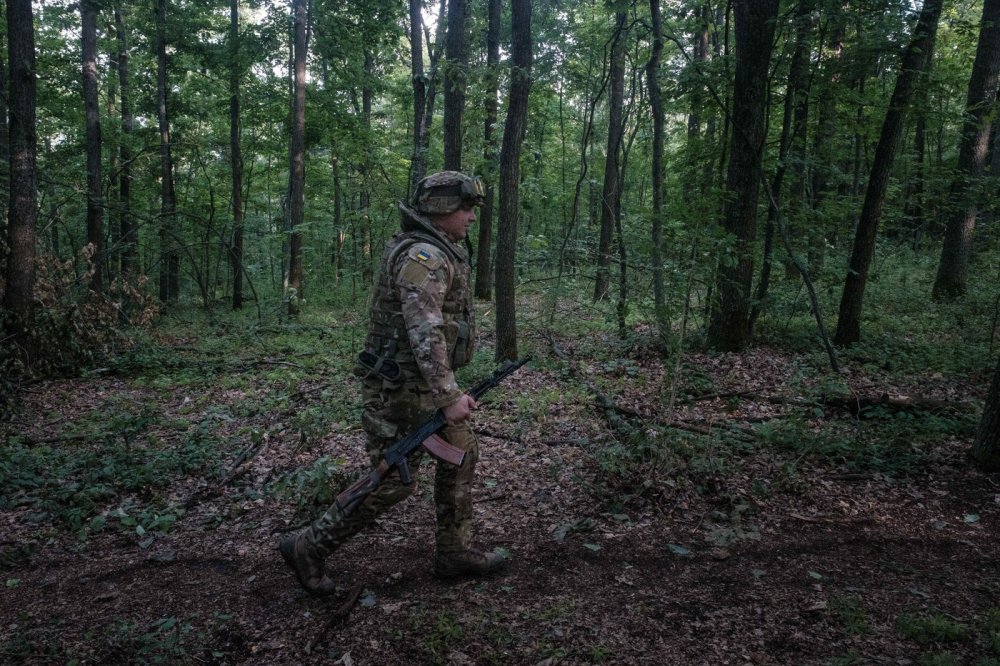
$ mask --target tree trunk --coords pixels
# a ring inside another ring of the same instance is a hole
[[[736,67],[733,93],[731,155],[729,159],[727,179],[728,196],[725,204],[723,224],[725,231],[736,241],[732,261],[720,267],[717,284],[717,302],[713,305],[708,332],[709,345],[723,351],[742,351],[750,342],[749,314],[753,265],[753,246],[756,236],[756,216],[765,128],[765,117],[768,82],[767,76],[778,6],[777,0],[737,0],[734,4],[736,47]]]
[[[652,207],[651,220],[654,306],[654,310],[660,338],[666,351],[670,336],[670,321],[666,303],[663,260],[664,172],[664,146],[665,120],[660,87],[658,78],[663,47],[662,23],[660,9],[660,0],[650,0],[650,5],[652,32],[652,51],[646,70],[653,127],[651,172],[652,194]],[[707,31],[705,29],[704,46],[707,51]]]
[[[467,58],[466,19],[468,12],[468,0],[448,0],[448,16],[444,74],[444,114],[443,119],[444,169],[460,171],[462,167],[462,132],[466,79]]]
[[[439,74],[438,64],[444,51],[447,0],[440,0],[439,13],[439,18],[435,31],[435,41],[431,50],[429,30],[425,27],[425,36],[427,37],[431,71],[427,86],[426,99],[426,106],[423,110],[422,134],[415,138],[415,149],[423,158],[417,162],[411,165],[411,194],[415,191],[417,183],[425,176],[429,147],[430,131],[433,121]]]
[[[166,0],[156,0],[157,85],[158,121],[160,137],[161,187],[161,206],[159,226],[160,256],[159,279],[159,295],[162,302],[173,302],[179,297],[179,254],[176,248],[176,203],[173,176],[167,93],[166,16]]]
[[[86,217],[87,239],[90,246],[93,270],[88,287],[96,293],[102,293],[103,253],[104,241],[101,168],[101,135],[96,54],[97,39],[96,32],[98,6],[95,0],[82,0],[80,7],[82,23],[82,83],[85,113],[87,187],[86,204]]]
[[[414,192],[417,184],[426,171],[426,136],[425,115],[427,84],[423,66],[422,15],[422,0],[409,0],[411,59],[411,76],[413,91],[413,152],[411,161],[409,193]]]
[[[37,203],[36,153],[37,149],[35,51],[31,0],[7,0],[8,63],[10,72],[8,106],[10,115],[9,136],[10,155],[9,159],[10,185],[8,227],[8,257],[6,269],[6,287],[3,297],[3,307],[11,316],[6,328],[18,340],[24,340],[30,323],[34,298]]]
[[[956,299],[966,293],[968,279],[968,268],[972,237],[978,213],[977,191],[984,172],[988,155],[992,121],[997,93],[998,76],[1000,72],[1000,0],[984,0],[983,12],[976,55],[969,83],[965,117],[959,150],[958,170],[951,185],[949,217],[939,266],[933,290],[933,298],[940,300]]]
[[[1000,471],[1000,364],[996,369],[985,401],[983,415],[972,448],[971,454],[978,467],[984,471],[989,472]]]
[[[799,132],[806,119],[801,106],[805,91],[807,68],[810,51],[809,40],[810,22],[809,18],[813,8],[814,0],[800,0],[797,6],[795,20],[796,32],[795,45],[790,64],[784,102],[778,162],[771,186],[772,199],[768,203],[768,216],[765,230],[762,268],[749,317],[749,328],[751,332],[762,311],[763,305],[768,293],[773,263],[774,236],[778,217],[781,213],[777,206],[781,206],[784,177],[790,162],[801,168],[804,156],[791,151],[794,135]]]
[[[230,260],[232,283],[232,308],[237,311],[243,307],[243,244],[244,224],[242,186],[243,176],[243,164],[240,137],[240,83],[242,67],[240,61],[239,0],[230,0],[230,7],[230,128],[231,172],[231,211],[233,222],[233,228],[230,252]]]
[[[605,169],[602,194],[601,218],[597,258],[597,269],[593,301],[607,300],[610,278],[610,265],[612,261],[612,246],[616,221],[620,213],[620,196],[619,187],[620,157],[623,129],[624,78],[625,72],[625,23],[628,15],[624,11],[616,13],[615,32],[611,55],[610,80],[610,93],[608,105],[608,130]]]
[[[121,138],[119,144],[120,173],[118,180],[119,191],[118,202],[120,209],[120,236],[122,244],[121,261],[122,274],[127,277],[136,275],[139,270],[138,247],[138,228],[131,211],[132,156],[129,144],[134,125],[131,109],[130,90],[128,76],[128,53],[125,24],[122,9],[117,3],[114,12],[118,50],[118,68],[121,126]]]
[[[833,342],[838,345],[850,345],[860,340],[860,324],[864,293],[874,249],[881,212],[889,182],[891,167],[901,139],[903,126],[916,82],[929,65],[933,50],[938,20],[942,6],[942,0],[926,0],[912,38],[903,55],[895,86],[883,124],[866,190],[865,198],[857,228],[851,257],[840,304],[838,323]]]
[[[0,275],[6,275],[8,251],[8,216],[10,199],[9,195],[10,165],[10,140],[8,122],[8,92],[5,54],[0,51],[0,183],[7,187],[0,187]]]
[[[519,210],[518,188],[520,176],[519,159],[526,126],[528,102],[531,84],[532,51],[531,36],[531,0],[512,0],[512,19],[511,78],[508,109],[501,149],[499,186],[499,226],[497,242],[496,275],[496,315],[497,339],[495,356],[497,361],[517,359],[517,341],[515,291],[515,256]]]
[[[307,47],[306,32],[308,1],[304,0],[293,0],[292,6],[294,26],[294,76],[292,133],[290,145],[290,162],[292,170],[290,186],[290,228],[288,291],[288,314],[293,317],[299,315],[303,286],[302,241],[301,229],[304,219],[305,149],[305,88]]]
[[[484,106],[485,111],[484,130],[484,159],[487,166],[496,163],[497,151],[496,134],[494,130],[498,115],[498,102],[501,6],[500,0],[488,0],[487,33],[487,70],[488,82],[486,88]],[[484,174],[485,200],[480,209],[476,271],[475,294],[478,299],[489,300],[492,295],[492,264],[491,260],[494,201],[494,173],[491,168],[489,173]]]

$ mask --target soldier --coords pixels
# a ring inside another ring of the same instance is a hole
[[[475,221],[474,206],[483,203],[482,181],[454,171],[443,171],[424,178],[417,186],[411,206],[400,203],[401,231],[388,243],[382,257],[380,273],[371,298],[367,351],[381,360],[373,366],[354,368],[362,379],[363,423],[372,464],[376,466],[388,447],[420,423],[420,417],[435,408],[441,409],[447,424],[439,434],[451,444],[467,452],[461,467],[437,462],[434,490],[437,522],[434,573],[440,577],[488,573],[502,566],[505,558],[494,552],[485,552],[471,547],[472,509],[471,489],[479,448],[468,419],[477,402],[458,387],[453,371],[471,361],[475,338],[467,228]],[[334,593],[335,584],[324,572],[324,560],[352,536],[372,523],[378,516],[413,492],[415,485],[403,485],[395,471],[350,515],[343,516],[336,503],[302,532],[280,541],[279,550],[307,592],[320,595]],[[394,381],[378,376],[379,365],[390,359],[397,364],[402,374]],[[423,457],[423,448],[418,448],[408,461],[414,472]]]

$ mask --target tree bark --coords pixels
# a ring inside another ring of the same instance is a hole
[[[898,149],[906,116],[916,82],[929,65],[934,45],[938,21],[942,6],[942,0],[926,0],[914,31],[913,36],[903,55],[895,86],[883,124],[867,186],[864,203],[858,222],[854,243],[840,303],[838,323],[833,342],[838,345],[849,345],[860,341],[860,324],[864,293],[875,245],[876,237],[893,161]]]
[[[114,12],[118,52],[117,60],[119,84],[121,137],[119,144],[120,171],[118,181],[119,190],[118,199],[120,210],[120,236],[122,244],[121,261],[122,274],[127,277],[136,275],[139,270],[138,247],[138,229],[131,211],[132,156],[129,144],[134,125],[131,109],[130,89],[128,75],[128,54],[126,30],[122,7],[117,3]]]
[[[8,78],[6,72],[6,54],[0,52],[0,183],[8,185],[7,187],[0,187],[0,275],[6,275],[8,251],[8,218],[10,198],[9,194],[10,166],[10,141],[8,121]]]
[[[772,199],[768,203],[768,216],[765,229],[762,267],[749,317],[749,328],[751,332],[762,311],[763,305],[768,293],[773,263],[774,236],[779,212],[777,206],[781,205],[783,182],[790,162],[800,167],[804,164],[802,145],[798,146],[800,151],[792,151],[793,137],[801,133],[807,119],[802,107],[805,91],[808,60],[810,53],[809,34],[811,26],[810,17],[815,0],[800,0],[797,5],[795,20],[795,45],[790,63],[783,109],[782,125],[778,160],[771,186]]]
[[[756,236],[756,218],[764,138],[769,63],[778,8],[777,0],[737,0],[734,4],[736,47],[736,68],[733,92],[731,154],[728,165],[727,182],[728,195],[724,210],[723,228],[735,242],[732,260],[720,267],[717,282],[717,302],[713,305],[708,332],[709,344],[722,351],[742,351],[750,342],[750,300],[753,269],[753,246]]]
[[[499,186],[499,226],[497,242],[496,275],[497,342],[495,356],[497,361],[517,359],[517,342],[515,288],[515,256],[519,210],[518,188],[520,176],[519,159],[526,126],[528,101],[531,84],[532,53],[531,34],[531,0],[512,0],[512,21],[511,78],[508,109],[501,149]]]
[[[653,128],[651,165],[652,207],[651,217],[654,311],[661,341],[667,349],[666,344],[670,337],[670,321],[666,303],[663,260],[664,254],[663,226],[664,208],[664,145],[665,121],[659,77],[661,57],[664,44],[660,6],[660,0],[649,0],[652,32],[652,46],[651,57],[647,64],[646,71]],[[703,47],[707,51],[707,30],[705,30]],[[690,119],[696,117],[693,109]]]
[[[101,135],[96,54],[97,46],[96,34],[98,6],[95,0],[82,0],[80,4],[82,28],[82,84],[85,114],[87,188],[86,201],[86,217],[87,241],[91,248],[91,260],[93,268],[89,284],[89,289],[97,294],[103,291],[102,276],[104,268],[103,253],[104,240],[101,165],[102,140]]]
[[[965,116],[959,149],[958,169],[950,189],[950,211],[938,270],[932,293],[935,299],[948,301],[966,294],[968,279],[968,268],[972,238],[978,214],[977,191],[986,166],[1000,70],[1000,0],[984,0],[983,11],[976,54],[969,83]]]
[[[467,56],[466,19],[468,12],[468,0],[448,0],[448,16],[444,76],[444,114],[443,118],[444,138],[444,169],[460,171],[462,167],[462,131],[466,81]]]
[[[989,472],[1000,471],[1000,364],[994,372],[991,385],[987,395],[981,420],[971,451],[972,458],[980,469]]]
[[[9,212],[7,229],[9,253],[6,270],[6,287],[3,297],[3,307],[11,316],[6,328],[18,340],[24,340],[28,331],[34,302],[37,195],[36,155],[37,151],[35,51],[31,0],[7,0],[7,22],[8,62],[10,70],[8,108],[10,116],[9,132],[10,150],[9,162],[10,178]]]
[[[179,297],[179,253],[176,248],[176,202],[173,177],[173,168],[168,110],[166,39],[166,0],[156,0],[157,84],[157,92],[158,124],[160,136],[161,186],[161,206],[159,226],[160,257],[159,276],[159,297],[162,302],[173,302]]]
[[[230,45],[230,115],[231,209],[233,228],[230,252],[230,260],[232,283],[232,309],[239,310],[243,305],[243,244],[244,224],[242,186],[243,176],[243,165],[240,136],[240,83],[242,68],[240,61],[241,49],[239,27],[239,0],[230,0],[230,30],[229,35]]]
[[[610,277],[610,265],[612,261],[612,247],[616,222],[620,214],[620,193],[619,189],[620,155],[623,131],[624,80],[625,72],[625,23],[628,15],[622,11],[616,13],[615,28],[615,36],[611,53],[610,80],[610,92],[608,104],[608,130],[605,168],[602,193],[601,220],[597,256],[597,268],[594,295],[594,301],[606,300],[608,296]]]
[[[486,165],[494,165],[497,157],[497,147],[495,127],[498,115],[498,103],[501,7],[500,0],[488,0],[487,23],[487,74],[488,80],[484,105],[485,112],[484,129],[484,159]],[[491,259],[493,218],[494,208],[495,172],[488,166],[489,172],[484,174],[485,200],[480,209],[476,270],[475,294],[478,299],[489,300],[492,295],[492,263]]]
[[[410,173],[411,174],[409,192],[414,193],[417,184],[426,171],[426,136],[425,113],[427,90],[427,83],[423,68],[422,11],[422,0],[409,0],[411,59],[411,76],[413,91],[413,150]]]
[[[299,315],[303,284],[302,243],[301,227],[304,219],[305,149],[305,104],[306,44],[307,0],[293,0],[294,68],[292,132],[290,146],[290,163],[292,172],[290,182],[290,229],[288,288],[288,314],[293,317]]]

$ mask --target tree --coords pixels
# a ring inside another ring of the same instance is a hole
[[[522,142],[525,134],[533,55],[531,40],[531,0],[512,0],[512,17],[511,78],[508,107],[500,155],[499,200],[499,222],[496,263],[496,292],[497,326],[496,361],[517,359],[517,342],[515,288],[515,256],[519,210],[520,155]]]
[[[942,6],[942,0],[926,0],[911,39],[903,55],[896,82],[883,123],[870,174],[840,303],[838,323],[834,339],[836,345],[849,345],[860,341],[860,321],[866,284],[892,165],[902,136],[903,127],[917,79],[929,65],[935,40],[938,20]]]
[[[664,130],[665,122],[659,77],[661,57],[663,46],[662,23],[659,0],[650,0],[650,7],[652,34],[652,53],[647,65],[647,74],[653,130],[651,161],[652,202],[651,221],[654,302],[655,314],[661,340],[665,342],[669,338],[670,324],[666,306],[663,259],[664,173]]]
[[[597,270],[594,295],[594,301],[605,300],[608,296],[610,277],[610,266],[612,259],[612,243],[615,226],[621,212],[621,202],[619,186],[620,172],[620,155],[623,133],[623,119],[625,60],[625,23],[628,15],[623,11],[616,11],[614,35],[611,54],[610,85],[611,89],[608,104],[608,130],[602,198],[600,233],[597,254]]]
[[[462,132],[465,97],[467,57],[466,19],[468,11],[468,0],[448,0],[448,11],[447,36],[445,56],[446,60],[444,78],[444,170],[462,170]]]
[[[304,220],[305,188],[305,89],[307,44],[306,39],[307,9],[307,0],[293,0],[292,6],[293,22],[294,67],[292,129],[290,145],[290,163],[291,167],[289,196],[290,202],[290,228],[288,289],[288,316],[295,316],[299,314],[303,284],[302,247],[302,233],[301,228]]]
[[[159,297],[162,302],[176,301],[179,296],[179,271],[180,257],[177,249],[176,210],[176,198],[175,194],[168,108],[166,38],[166,0],[156,0],[157,99],[157,111],[160,140],[160,167],[161,179],[160,199],[161,203],[159,227],[160,255],[159,278]]]
[[[778,218],[784,178],[790,162],[801,167],[804,163],[801,141],[797,144],[798,152],[791,152],[794,136],[802,137],[807,119],[806,96],[805,88],[809,53],[810,15],[813,9],[814,0],[799,0],[795,14],[796,37],[790,64],[784,102],[778,160],[771,186],[771,198],[768,202],[768,216],[765,231],[762,268],[749,317],[749,327],[751,331],[760,314],[769,289],[773,260],[773,244]]]
[[[409,193],[414,192],[417,184],[426,172],[426,137],[425,114],[427,86],[423,63],[422,16],[422,0],[409,0],[411,60],[411,79],[413,91],[413,151],[411,159],[411,175]]]
[[[973,444],[971,454],[973,459],[983,471],[992,472],[1000,471],[1000,364],[994,372],[992,381],[985,401],[983,414]]]
[[[114,10],[115,29],[118,48],[117,61],[117,70],[119,82],[121,139],[119,143],[119,153],[120,173],[118,179],[118,200],[120,219],[120,237],[122,245],[121,260],[121,270],[124,275],[134,277],[139,270],[138,251],[138,228],[131,210],[131,189],[133,178],[132,155],[129,143],[134,126],[134,121],[131,110],[131,102],[128,72],[129,55],[127,46],[125,22],[121,3],[116,3]]]
[[[10,116],[9,132],[10,148],[10,184],[8,226],[8,254],[3,306],[14,320],[6,322],[8,331],[22,341],[30,324],[34,299],[37,202],[36,152],[37,148],[35,46],[31,0],[6,0],[9,77],[8,108]]]
[[[950,198],[953,210],[948,221],[937,274],[932,293],[935,299],[952,299],[963,295],[967,288],[967,276],[972,237],[978,213],[977,190],[986,166],[1000,70],[1000,0],[984,0],[983,11],[976,54],[969,83],[965,114],[959,149],[958,169],[950,189]]]
[[[487,21],[487,87],[484,102],[485,117],[484,122],[484,160],[487,165],[495,164],[497,155],[496,134],[494,130],[498,114],[498,101],[501,7],[500,0],[488,0]],[[485,174],[484,182],[485,192],[484,202],[480,209],[480,219],[478,227],[478,235],[475,292],[477,298],[488,300],[492,294],[492,268],[491,257],[495,183],[494,185],[494,172]]]
[[[96,29],[98,6],[95,0],[82,0],[80,5],[82,24],[82,73],[86,126],[87,211],[86,215],[87,239],[91,248],[94,267],[90,282],[90,289],[98,294],[102,291],[103,254],[103,214],[101,168],[101,152],[102,148],[98,92],[97,62],[96,55]]]
[[[239,0],[230,0],[230,30],[229,35],[230,45],[230,143],[231,179],[231,211],[233,227],[230,257],[232,280],[232,308],[236,310],[241,309],[243,304],[243,256],[244,244],[243,240],[244,228],[242,185],[243,177],[243,163],[240,136],[240,83],[242,72],[240,57]]]
[[[723,351],[741,351],[748,345],[750,340],[750,293],[753,268],[753,246],[756,236],[756,216],[765,128],[768,64],[771,52],[778,7],[777,0],[737,0],[734,4],[736,47],[736,67],[733,92],[731,154],[727,174],[727,196],[722,223],[726,232],[734,241],[734,249],[718,271],[718,302],[713,305],[708,331],[709,345]]]

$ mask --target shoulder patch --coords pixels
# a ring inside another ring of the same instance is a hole
[[[405,286],[413,288],[422,288],[427,282],[431,275],[443,265],[445,261],[439,250],[425,243],[419,243],[409,248],[399,263],[397,270],[397,276],[400,286]]]

